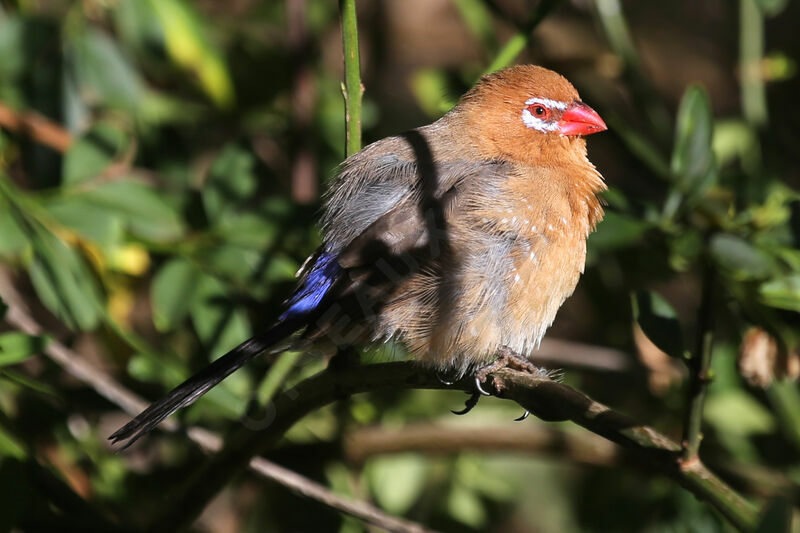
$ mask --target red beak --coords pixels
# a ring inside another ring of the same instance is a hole
[[[588,135],[606,130],[607,126],[600,116],[594,110],[584,103],[577,101],[570,106],[563,114],[559,123],[559,132],[563,135],[571,136],[578,135]]]

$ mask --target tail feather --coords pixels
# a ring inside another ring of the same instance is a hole
[[[125,441],[119,450],[124,450],[141,437],[153,429],[166,418],[179,409],[191,404],[233,372],[260,354],[288,337],[300,328],[301,324],[296,321],[289,320],[280,322],[271,328],[249,339],[219,358],[175,388],[162,398],[149,406],[132,420],[109,437],[113,444]]]

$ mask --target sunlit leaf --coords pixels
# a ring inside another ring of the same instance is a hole
[[[767,434],[774,430],[776,423],[773,414],[748,393],[738,388],[711,395],[706,402],[704,409],[704,418],[719,431],[731,434],[745,436],[760,434]]]
[[[476,530],[482,530],[488,518],[486,510],[480,498],[476,492],[459,484],[455,484],[451,489],[448,495],[447,502],[448,512],[457,520]]]
[[[637,291],[632,297],[633,315],[644,333],[657,347],[672,357],[683,357],[685,353],[682,331],[677,315],[671,305],[657,293],[650,291]]]
[[[390,456],[383,456],[372,459],[367,463],[366,472],[370,487],[375,498],[382,508],[393,514],[403,515],[411,507],[420,495],[425,485],[428,472],[428,466],[423,458],[414,454],[399,454]]]
[[[159,19],[163,30],[167,51],[174,62],[195,75],[200,86],[216,104],[222,107],[228,107],[233,104],[234,94],[232,82],[225,63],[218,49],[212,45],[206,34],[203,22],[195,13],[188,3],[178,0],[148,0]]]
[[[800,312],[800,274],[793,274],[786,276],[774,279],[760,285],[759,291],[762,301],[768,306]]]
[[[31,336],[21,332],[9,332],[0,335],[0,366],[11,365],[21,362],[31,356],[42,352],[45,348],[47,344],[47,339],[39,336]]]

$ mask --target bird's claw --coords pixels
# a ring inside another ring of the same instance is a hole
[[[472,393],[470,397],[465,401],[465,407],[461,410],[457,411],[455,410],[451,410],[452,413],[456,415],[464,415],[470,412],[477,404],[481,396],[481,393],[476,391]]]
[[[455,383],[452,381],[448,380],[441,375],[437,369],[434,374],[438,381],[443,385],[447,386],[451,386]]]
[[[483,389],[482,385],[481,384],[484,378],[479,374],[475,376],[475,386],[476,392],[484,396],[491,396],[491,394]]]
[[[519,417],[514,419],[514,421],[524,421],[530,414],[530,412],[531,411],[527,410]]]

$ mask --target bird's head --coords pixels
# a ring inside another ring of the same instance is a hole
[[[501,70],[486,76],[463,98],[459,106],[473,129],[473,139],[486,155],[530,162],[537,162],[543,155],[548,157],[556,145],[584,152],[585,146],[580,137],[607,130],[607,126],[599,115],[590,107],[581,101],[576,90],[569,81],[557,73],[542,67],[531,65],[520,65]]]

